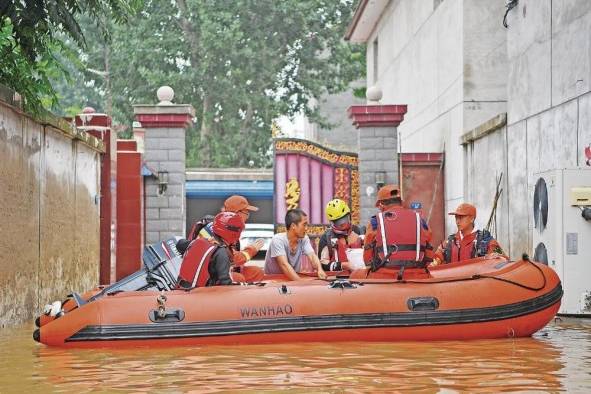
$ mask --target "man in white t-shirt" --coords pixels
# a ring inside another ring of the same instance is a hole
[[[266,254],[265,263],[265,274],[285,274],[289,280],[298,280],[300,279],[297,273],[301,271],[301,260],[303,255],[306,255],[312,264],[317,270],[318,277],[322,279],[327,278],[325,273],[306,233],[308,221],[306,213],[299,209],[292,209],[287,211],[285,221],[287,232],[275,234],[272,239]]]

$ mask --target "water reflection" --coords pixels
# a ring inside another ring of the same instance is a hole
[[[4,350],[0,365],[0,392],[40,391],[84,392],[117,390],[139,392],[157,391],[178,392],[250,391],[290,389],[305,392],[361,392],[378,390],[391,392],[402,391],[424,392],[475,391],[495,392],[506,391],[558,391],[591,392],[591,325],[563,322],[548,327],[533,338],[460,342],[297,344],[232,347],[228,346],[177,348],[100,349],[96,350],[49,348],[35,343],[29,338],[33,327],[24,327],[19,330],[6,329],[0,332],[0,344]]]

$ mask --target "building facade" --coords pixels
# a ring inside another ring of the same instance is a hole
[[[463,201],[474,202],[479,211],[477,226],[487,225],[498,181],[503,173],[499,188],[503,190],[497,204],[496,225],[497,237],[514,258],[524,252],[531,253],[535,226],[532,205],[535,184],[538,172],[561,168],[588,168],[585,150],[591,142],[591,3],[584,1],[523,0],[507,2],[503,0],[446,0],[424,1],[402,0],[362,0],[350,24],[346,39],[367,44],[367,86],[380,86],[383,92],[382,104],[407,104],[408,111],[399,129],[401,152],[444,152],[445,206],[448,211]],[[449,217],[445,226],[448,233],[456,228]],[[508,28],[502,26],[505,15]]]
[[[345,37],[353,42],[367,43],[367,86],[379,86],[383,93],[382,104],[407,104],[408,111],[398,129],[401,152],[445,152],[445,202],[448,209],[464,200],[463,179],[463,149],[459,142],[463,133],[495,115],[506,110],[506,85],[507,63],[504,28],[501,23],[505,1],[473,0],[418,1],[407,0],[385,1],[387,0],[361,1]],[[448,222],[448,229],[452,228],[452,223]]]

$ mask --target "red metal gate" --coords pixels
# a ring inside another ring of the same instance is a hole
[[[400,157],[402,166],[402,190],[405,206],[410,208],[413,203],[418,203],[421,207],[419,210],[424,218],[429,220],[429,226],[433,234],[432,243],[436,248],[441,243],[445,235],[444,189],[443,160],[443,153],[402,153]]]

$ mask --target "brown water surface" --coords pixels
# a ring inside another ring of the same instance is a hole
[[[364,392],[371,391],[394,392],[496,392],[505,391],[556,392],[561,391],[591,393],[591,321],[565,321],[552,323],[532,338],[470,341],[383,343],[363,343],[299,344],[247,346],[220,346],[181,348],[98,349],[92,350],[51,348],[35,343],[31,338],[32,326],[0,330],[0,392],[151,392],[278,391],[287,390],[299,392]]]

